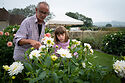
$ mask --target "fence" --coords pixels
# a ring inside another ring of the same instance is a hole
[[[105,35],[111,32],[107,31],[69,31],[69,37],[72,39],[77,39],[77,38],[81,40],[87,37],[94,37],[94,38]]]

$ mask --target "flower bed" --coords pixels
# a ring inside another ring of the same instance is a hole
[[[25,83],[29,82],[32,83],[36,82],[41,83],[46,82],[44,83],[53,82],[63,82],[67,83],[71,82],[95,82],[93,83],[100,82],[107,82],[110,76],[110,78],[113,76],[119,76],[119,78],[124,78],[125,76],[124,71],[125,73],[124,66],[124,61],[117,61],[115,60],[113,65],[113,69],[108,71],[106,69],[108,68],[98,65],[94,65],[87,60],[95,59],[97,58],[93,55],[93,51],[91,46],[89,45],[91,44],[84,43],[84,47],[82,44],[81,46],[81,42],[76,40],[70,40],[70,43],[68,47],[67,48],[69,49],[63,49],[61,48],[55,53],[53,46],[54,42],[53,43],[53,38],[49,37],[52,35],[48,33],[44,35],[47,36],[41,40],[41,43],[45,45],[43,45],[37,50],[33,48],[29,49],[25,54],[29,57],[25,56],[26,62],[14,62],[6,63],[2,62],[3,67],[4,71],[5,69],[4,74],[0,74],[0,75],[4,75],[1,78],[1,82],[13,82],[15,83],[19,81]],[[2,42],[4,39],[4,43],[8,49],[13,48],[13,43],[11,43],[13,38],[13,35],[15,32],[13,28],[15,27],[10,27],[6,29],[8,30],[6,31],[5,29],[4,32],[0,32],[1,38],[7,37],[6,38],[1,40]],[[2,51],[4,51],[3,54],[9,52],[9,51],[5,50]],[[57,55],[60,55],[60,57],[55,56]],[[7,62],[9,59],[10,58],[7,58]],[[5,46],[1,47],[4,48],[4,47]],[[57,48],[59,47],[57,46],[56,46]],[[12,50],[10,51],[11,52],[12,52]],[[6,43],[5,41],[6,39]],[[115,73],[116,71],[116,75]]]
[[[84,47],[82,46],[80,41],[75,40],[71,40],[69,45],[67,48],[69,49],[64,49],[60,48],[55,54],[54,49],[53,47],[52,47],[54,43],[52,38],[47,36],[41,40],[41,42],[45,45],[43,45],[37,50],[33,48],[29,49],[26,53],[25,60],[26,58],[26,62],[14,62],[11,66],[5,65],[3,67],[8,73],[11,81],[17,77],[21,74],[22,76],[23,82],[28,82],[32,83],[37,82],[46,82],[44,83],[52,82],[56,83],[61,82],[69,83],[70,82],[99,82],[104,81],[106,77],[109,72],[105,70],[106,69],[101,66],[97,65],[94,65],[88,61],[88,58],[94,58],[93,51],[90,45],[91,44],[84,43]],[[55,56],[57,55],[60,55],[60,57]],[[59,47],[57,46],[56,46],[57,48]],[[27,56],[28,54],[28,58]]]

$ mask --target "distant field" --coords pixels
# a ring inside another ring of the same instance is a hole
[[[108,27],[110,28],[107,27],[105,28],[100,28],[101,30],[106,31],[125,31],[125,27]]]

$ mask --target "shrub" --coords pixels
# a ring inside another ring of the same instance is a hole
[[[13,59],[13,54],[14,46],[13,41],[14,35],[19,28],[20,27],[16,25],[14,26],[10,26],[6,27],[3,31],[0,31],[0,79],[2,75],[3,77],[3,73],[2,66],[4,63],[5,65],[8,64],[10,65],[14,60]]]
[[[103,40],[103,44],[102,49],[104,51],[107,53],[109,53],[117,55],[124,55],[125,53],[125,32],[115,32],[117,33],[113,33],[105,36]]]
[[[15,34],[19,27],[20,26],[14,25],[16,26],[10,26],[6,27],[3,31],[3,33],[4,34],[0,35],[0,48],[1,46],[0,53],[0,59],[1,63],[8,64],[9,64],[14,60],[12,59],[14,46],[13,41],[14,34]]]
[[[84,31],[85,30],[90,30],[94,31],[98,30],[98,27],[80,27],[80,29]]]
[[[93,32],[89,32],[85,34],[83,35],[85,35],[82,40],[82,43],[90,43],[93,48],[96,49],[101,49],[102,45],[102,38],[107,34],[109,34],[109,32],[105,32],[99,31],[98,32],[92,33]]]

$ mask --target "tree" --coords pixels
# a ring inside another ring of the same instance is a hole
[[[15,14],[22,15],[26,17],[27,17],[31,16],[35,14],[35,7],[36,9],[35,5],[28,5],[30,6],[26,6],[26,8],[22,9],[24,8],[18,9],[20,8],[15,8],[11,10],[9,10],[7,11],[11,14]]]
[[[66,15],[73,18],[78,20],[83,21],[84,25],[84,26],[88,27],[92,27],[93,26],[93,22],[92,19],[87,17],[83,15],[78,13],[79,12],[74,13],[70,12],[68,12],[64,15]]]
[[[112,27],[112,25],[110,24],[106,24],[106,27]]]
[[[11,10],[9,10],[7,11],[11,14],[15,14],[22,15],[26,17],[27,17],[31,16],[35,14],[35,10],[36,6],[34,5],[28,5],[30,6],[26,6],[26,8],[22,9],[24,8],[18,9],[20,8],[15,8]],[[45,21],[47,21],[55,16],[52,12],[46,17]]]

